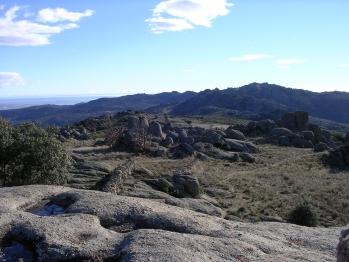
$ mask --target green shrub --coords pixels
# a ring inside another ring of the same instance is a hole
[[[11,186],[31,184],[64,184],[67,179],[68,167],[70,163],[70,159],[67,154],[61,142],[56,139],[54,134],[51,129],[46,130],[33,124],[21,125],[13,129],[5,120],[0,120],[0,161],[1,165],[0,176],[0,180],[3,186]]]
[[[334,141],[343,142],[345,141],[345,135],[342,133],[334,133],[333,135],[333,139]]]
[[[295,224],[303,226],[311,227],[315,227],[317,224],[317,217],[315,213],[311,210],[311,208],[308,203],[304,202],[296,207],[295,209],[290,212],[289,217],[289,222]]]

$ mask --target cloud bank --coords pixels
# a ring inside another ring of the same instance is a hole
[[[5,87],[20,86],[24,84],[24,80],[20,75],[19,73],[13,72],[0,72],[0,88]]]
[[[215,19],[220,16],[226,16],[230,11],[230,7],[234,5],[227,0],[166,0],[159,3],[153,10],[153,16],[145,21],[149,24],[153,33],[159,34],[168,31],[176,32],[194,28],[198,26],[210,27]]]
[[[70,12],[62,8],[51,9],[47,8],[39,11],[36,18],[29,19],[25,13],[19,12],[23,9],[19,6],[13,6],[2,14],[0,12],[0,45],[13,46],[37,46],[50,44],[50,38],[54,35],[62,33],[66,30],[78,28],[80,26],[76,23],[84,17],[93,15],[93,10],[87,10],[82,13]]]

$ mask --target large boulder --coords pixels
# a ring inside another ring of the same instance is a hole
[[[169,147],[174,144],[174,141],[172,137],[167,136],[161,143],[164,147]]]
[[[167,157],[168,149],[165,147],[161,146],[158,144],[152,144],[152,145],[148,150],[149,154],[154,157]]]
[[[292,144],[294,147],[301,148],[314,148],[314,144],[310,141],[306,139],[302,138],[296,138],[292,140]]]
[[[181,159],[189,157],[194,156],[195,151],[193,147],[189,144],[185,143],[182,143],[177,146],[171,149],[172,155],[173,157],[177,159]]]
[[[237,153],[229,152],[224,151],[218,148],[211,144],[207,143],[198,142],[193,145],[194,150],[195,150],[208,156],[212,158],[217,159],[227,160],[233,162],[235,162],[239,160],[239,156]]]
[[[0,188],[0,260],[15,261],[24,257],[18,257],[19,252],[10,252],[24,249],[26,254],[38,261],[171,261],[215,262],[242,261],[283,261],[294,262],[302,260],[312,262],[335,260],[334,250],[338,243],[338,233],[345,228],[309,228],[283,223],[247,223],[235,222],[150,200],[88,190],[80,190],[63,187],[45,186],[24,186],[26,187]],[[48,199],[53,204],[61,204],[57,199],[67,199],[63,215],[49,216],[36,215],[34,211],[43,207]],[[348,253],[347,234],[342,234],[341,242],[337,249],[339,262],[348,261]]]
[[[200,193],[200,184],[197,178],[193,176],[188,172],[176,172],[173,176],[173,182],[175,194],[179,197],[192,197],[194,198],[199,197]]]
[[[272,135],[270,136],[281,137],[279,136],[293,137],[295,134],[290,130],[286,128],[275,128],[273,129],[272,129],[270,134]]]
[[[265,134],[271,132],[271,130],[277,127],[277,123],[276,125],[275,121],[268,119],[259,121],[256,123],[253,122],[248,125],[251,129],[255,124],[255,129],[256,129],[262,133]]]
[[[127,129],[128,128],[130,130],[135,130],[139,129],[140,125],[139,121],[139,117],[135,116],[136,115],[132,115],[128,117]]]
[[[206,130],[205,134],[201,137],[199,141],[206,143],[209,143],[219,147],[223,146],[225,144],[225,140],[224,136],[223,136],[217,132],[212,130]]]
[[[307,112],[301,111],[296,111],[298,112],[287,113],[283,115],[281,122],[282,122],[282,126],[292,130],[302,131],[307,130],[308,126],[309,119],[309,115]]]
[[[163,133],[161,124],[158,122],[154,121],[150,123],[149,129],[149,133],[154,137],[161,138],[161,139],[165,139],[166,135]]]
[[[314,141],[315,137],[315,135],[313,131],[307,130],[305,131],[300,132],[300,134],[303,138],[307,140]]]
[[[146,116],[143,116],[139,117],[139,128],[144,129],[142,130],[147,130],[149,127],[149,122],[147,117]]]
[[[239,140],[246,140],[246,139],[245,135],[241,132],[237,130],[233,129],[233,127],[228,127],[230,128],[226,129],[225,133],[227,138]]]
[[[343,146],[331,151],[330,152],[326,159],[328,164],[332,166],[334,168],[342,169],[346,169],[349,168],[349,146]]]
[[[253,143],[249,142],[241,141],[233,139],[226,139],[225,149],[230,150],[228,151],[239,152],[252,153],[256,153],[259,151],[258,149]]]

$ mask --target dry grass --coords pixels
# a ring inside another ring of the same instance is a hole
[[[238,218],[248,221],[259,221],[261,216],[279,216],[286,220],[291,210],[303,201],[307,201],[317,215],[321,226],[332,226],[347,225],[349,216],[349,186],[347,182],[349,177],[349,172],[342,172],[334,173],[322,165],[319,154],[315,154],[309,150],[292,148],[286,148],[267,145],[263,145],[257,161],[255,164],[233,163],[218,160],[200,161],[190,158],[182,160],[176,160],[141,157],[135,157],[137,163],[151,171],[156,175],[169,174],[176,170],[191,170],[199,179],[204,189],[213,187],[233,192],[227,197],[215,197],[226,212],[226,217],[234,219]]]

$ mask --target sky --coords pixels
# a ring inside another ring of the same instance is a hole
[[[216,88],[238,87],[253,82],[266,82],[315,91],[349,91],[349,0],[294,0],[290,1],[270,0],[76,0],[15,0],[0,0],[0,98],[35,96],[108,96],[141,93],[156,93],[166,91],[197,91]]]

